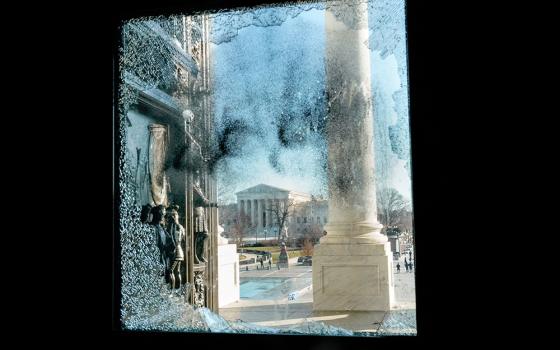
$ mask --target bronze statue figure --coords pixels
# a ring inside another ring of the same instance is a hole
[[[178,206],[175,205],[168,208],[167,215],[167,229],[174,244],[173,256],[169,273],[170,284],[172,289],[180,288],[181,284],[181,263],[184,259],[184,255],[183,246],[185,242],[185,230],[179,222]]]
[[[147,205],[143,205],[141,209],[140,219],[142,223],[151,223],[152,221],[152,212],[151,212],[153,208],[150,204],[145,204]]]
[[[194,220],[195,246],[194,263],[197,264],[208,262],[207,261],[204,255],[204,244],[208,236],[208,230],[206,217],[204,207],[198,205],[194,210]]]
[[[159,205],[151,209],[150,213],[153,220],[149,223],[156,227],[157,240],[157,244],[160,254],[160,261],[164,266],[164,274],[166,282],[170,281],[169,280],[169,276],[171,264],[171,261],[174,255],[175,245],[171,236],[164,226],[165,223],[166,209],[163,205]]]

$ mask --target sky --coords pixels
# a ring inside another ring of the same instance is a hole
[[[215,21],[215,27],[234,22],[239,29],[222,37],[228,37],[217,44],[211,43],[214,96],[214,107],[218,132],[232,125],[242,126],[228,141],[231,152],[218,163],[218,196],[221,203],[235,202],[235,193],[260,183],[321,196],[327,196],[326,167],[326,141],[321,131],[325,119],[325,102],[323,92],[325,85],[324,53],[325,49],[324,10],[320,9],[287,13],[285,9],[270,8],[252,14],[230,15]],[[378,186],[394,187],[407,199],[411,198],[411,182],[408,168],[409,160],[408,113],[407,82],[402,80],[402,70],[407,61],[397,54],[389,54],[370,42],[374,107],[375,151]],[[404,89],[406,98],[394,98],[394,94]],[[395,45],[405,45],[403,40]]]

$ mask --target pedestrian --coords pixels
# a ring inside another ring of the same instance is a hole
[[[268,264],[269,262],[269,266],[271,269],[272,262],[270,258],[269,257]]]
[[[400,265],[398,262],[396,266],[397,268],[397,273],[401,272],[400,271]]]
[[[261,267],[264,271],[264,264],[263,259],[261,256],[260,263]]]
[[[404,261],[406,272],[408,272],[409,266],[407,260],[406,262],[406,257],[405,259],[405,263]]]
[[[411,262],[410,261],[409,266],[410,272],[412,272],[413,268],[413,263]]]

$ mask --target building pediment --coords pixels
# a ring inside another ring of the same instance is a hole
[[[284,189],[271,186],[263,184],[259,184],[259,185],[254,186],[236,193],[236,195],[251,194],[268,193],[279,192],[283,192],[287,193],[291,192],[291,191]]]

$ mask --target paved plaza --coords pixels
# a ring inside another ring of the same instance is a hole
[[[258,325],[279,328],[289,328],[307,321],[323,322],[330,325],[360,332],[379,332],[399,334],[401,333],[412,334],[416,333],[416,312],[414,274],[401,269],[400,273],[396,273],[396,260],[394,264],[394,280],[396,305],[388,312],[344,311],[313,311],[312,266],[305,266],[297,265],[297,258],[292,258],[289,268],[278,270],[274,264],[270,270],[257,270],[255,265],[248,270],[240,270],[241,300],[220,308],[220,315],[230,321],[240,320]],[[399,260],[402,267],[405,257]]]

